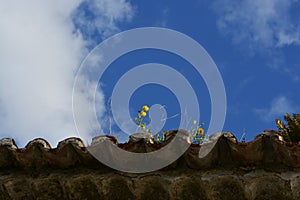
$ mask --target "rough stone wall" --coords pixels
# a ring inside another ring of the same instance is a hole
[[[47,141],[40,139],[33,140],[25,148],[19,149],[12,139],[1,139],[0,144],[0,199],[136,199],[152,199],[156,200],[173,199],[276,199],[300,199],[300,145],[282,142],[275,137],[264,135],[258,136],[254,141],[247,143],[238,143],[232,134],[224,133],[218,140],[212,151],[202,159],[198,155],[199,151],[202,146],[192,145],[184,155],[172,164],[161,170],[142,174],[135,174],[119,172],[103,165],[91,156],[80,139],[72,138],[64,140],[55,148],[51,148]],[[136,151],[138,146],[138,151],[146,151],[152,148],[153,144],[142,142],[143,145],[134,143],[119,146],[130,151]],[[111,142],[116,143],[115,139],[109,138]]]

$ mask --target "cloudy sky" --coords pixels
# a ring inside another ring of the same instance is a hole
[[[184,33],[202,45],[216,63],[224,81],[227,98],[227,112],[224,130],[234,132],[239,139],[244,129],[247,131],[247,140],[250,140],[265,129],[276,129],[274,118],[281,118],[287,112],[300,113],[300,57],[300,0],[229,0],[174,2],[164,0],[154,3],[150,1],[106,0],[78,0],[46,1],[30,0],[23,2],[15,0],[8,1],[0,0],[0,137],[13,137],[21,147],[29,141],[40,136],[48,140],[55,147],[57,142],[67,137],[77,136],[72,110],[72,91],[75,75],[82,61],[97,44],[119,32],[140,27],[164,27]],[[162,52],[149,50],[131,54],[116,61],[100,81],[96,96],[100,97],[96,107],[100,123],[99,131],[108,132],[107,120],[105,105],[111,95],[114,84],[124,71],[121,67],[126,62],[126,70],[139,64],[154,62],[168,64],[186,76],[195,89],[201,105],[201,121],[209,124],[211,115],[209,94],[200,76],[188,69],[184,62]],[[133,118],[142,104],[152,105],[156,103],[164,105],[168,113],[168,117],[181,115],[176,98],[168,89],[157,85],[145,85],[137,90],[131,98],[129,108]],[[87,94],[88,90],[77,95],[82,106],[92,103]],[[83,129],[89,130],[91,114],[83,109],[82,114],[84,118]],[[177,120],[175,116],[167,122],[164,129],[176,128]],[[81,133],[85,141],[89,138],[90,133]],[[120,134],[120,130],[114,125],[114,134]],[[90,77],[84,77],[83,84]]]

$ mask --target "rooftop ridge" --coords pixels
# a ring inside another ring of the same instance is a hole
[[[192,144],[181,158],[177,159],[174,163],[171,168],[179,166],[197,170],[221,167],[264,167],[281,169],[282,170],[290,168],[300,168],[300,143],[291,143],[279,140],[276,134],[268,134],[271,132],[265,132],[257,136],[253,141],[247,142],[238,142],[233,134],[229,132],[222,132],[218,138],[215,145],[209,153],[203,157],[199,154],[201,148],[205,148],[206,143],[200,145]],[[91,155],[83,142],[80,138],[72,137],[59,142],[56,148],[52,148],[46,139],[39,138],[32,140],[23,148],[18,148],[14,140],[10,138],[4,138],[0,140],[0,169],[45,169],[61,169],[82,167],[102,169],[111,169],[102,164]],[[154,151],[169,143],[167,140],[164,144],[150,143],[145,140],[137,141],[130,141],[119,145],[113,136],[109,135],[103,136],[97,138],[97,142],[101,144],[108,141],[127,151],[136,152],[147,152]],[[169,140],[173,139],[170,136]],[[170,168],[169,165],[166,169]]]

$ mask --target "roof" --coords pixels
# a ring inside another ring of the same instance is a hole
[[[272,135],[260,134],[252,142],[238,142],[233,134],[228,132],[224,132],[218,137],[215,145],[211,151],[203,157],[199,153],[201,148],[205,148],[205,146],[209,144],[197,145],[192,144],[181,158],[177,160],[170,166],[166,167],[166,169],[177,167],[184,167],[197,170],[220,167],[266,167],[282,169],[289,168],[300,168],[300,144],[296,143],[288,143],[280,140]],[[53,148],[50,145],[45,139],[38,138],[31,141],[23,148],[18,148],[13,139],[7,138],[0,139],[0,169],[58,169],[81,168],[81,167],[88,168],[108,170],[112,170],[95,159],[89,152],[80,138],[71,137],[58,143],[57,147]],[[118,144],[116,139],[111,136],[98,137],[98,142],[108,141],[127,151],[138,152],[150,152],[160,148],[168,143],[168,141],[164,144],[153,144],[146,141],[147,140],[132,141],[122,144]],[[170,136],[169,140],[173,139]]]

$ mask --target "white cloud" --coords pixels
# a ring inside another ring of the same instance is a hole
[[[163,9],[160,13],[160,18],[155,24],[155,26],[162,27],[167,27],[168,23],[168,19],[170,14],[170,9],[167,7]]]
[[[85,38],[84,34],[88,33],[83,26],[74,26],[74,17],[82,22],[87,24],[101,34],[105,35],[107,30],[111,33],[118,31],[117,23],[132,16],[131,5],[124,0],[107,0],[89,1],[89,7],[99,14],[89,22],[87,18],[81,18],[73,13],[80,13],[84,2],[80,0],[71,0],[57,1],[47,0],[43,1],[35,0],[20,1],[12,0],[0,0],[0,72],[0,137],[14,137],[22,147],[30,140],[38,137],[42,137],[48,140],[52,146],[56,146],[57,142],[70,136],[78,136],[75,130],[72,113],[71,97],[74,78],[77,69],[83,58],[87,53],[87,44],[90,44],[90,38]],[[91,102],[85,97],[86,93],[82,93],[83,105]],[[87,122],[91,116],[86,115]],[[98,97],[104,96],[99,92]],[[101,110],[97,112],[102,114]]]
[[[225,0],[217,0],[214,6],[214,8],[218,14],[219,18],[218,17],[217,25],[220,31],[232,37],[232,40],[236,43],[246,42],[251,48],[256,47],[267,47],[265,48],[281,47],[287,45],[300,45],[300,26],[299,21],[300,17],[298,12],[298,16],[292,15],[292,8],[297,6],[299,9],[299,0]],[[295,19],[292,17],[298,17]]]
[[[286,114],[287,113],[295,113],[299,112],[299,107],[295,106],[289,99],[284,96],[280,96],[278,97],[273,99],[269,108],[259,109],[255,109],[254,111],[262,120],[267,121],[274,120],[275,118],[279,118]]]
[[[125,0],[87,0],[82,3],[80,7],[85,9],[77,9],[74,13],[75,18],[74,19],[75,24],[79,27],[84,30],[83,34],[85,38],[90,38],[99,36],[103,39],[109,36],[113,33],[119,30],[118,25],[117,27],[117,22],[124,21],[129,21],[133,16],[134,10],[131,4]]]

